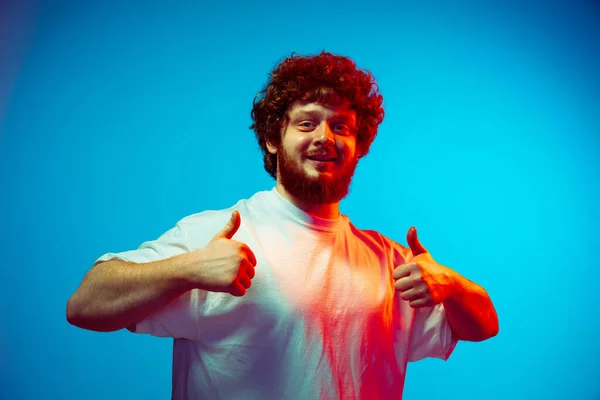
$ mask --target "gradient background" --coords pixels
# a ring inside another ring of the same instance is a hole
[[[171,341],[123,332],[95,333],[69,326],[65,317],[66,302],[92,264],[102,253],[128,250],[159,236],[187,214],[227,207],[275,184],[262,168],[262,158],[249,126],[251,102],[275,64],[293,51],[312,54],[323,49],[348,56],[375,74],[385,99],[386,118],[368,156],[359,164],[350,196],[342,202],[342,209],[360,229],[376,229],[405,245],[408,227],[416,225],[421,241],[437,260],[487,288],[500,316],[500,335],[484,343],[461,343],[449,361],[425,360],[408,366],[405,399],[600,399],[600,310],[598,250],[600,246],[600,7],[592,2],[422,2],[345,2],[344,7],[312,1],[288,3],[270,2],[191,2],[0,1],[0,247],[0,399],[165,399],[171,396]]]

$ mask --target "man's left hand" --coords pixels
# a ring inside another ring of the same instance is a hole
[[[454,293],[456,285],[455,280],[456,272],[447,267],[439,264],[435,261],[427,250],[420,244],[415,227],[411,227],[408,232],[407,237],[407,242],[413,254],[413,258],[411,262],[398,266],[394,271],[392,275],[395,281],[394,287],[399,293],[402,299],[408,301],[411,307],[416,308],[433,306],[443,301]]]

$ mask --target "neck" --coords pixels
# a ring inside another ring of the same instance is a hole
[[[314,217],[331,220],[338,218],[340,216],[339,207],[339,203],[323,204],[318,204],[306,202],[293,196],[287,192],[281,183],[277,181],[276,189],[280,195],[289,201],[304,212]]]

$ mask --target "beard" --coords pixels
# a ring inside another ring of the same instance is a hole
[[[294,197],[302,201],[315,204],[326,204],[337,203],[347,196],[350,190],[351,183],[359,158],[355,156],[336,174],[329,175],[321,174],[314,176],[308,175],[302,166],[292,159],[282,146],[278,149],[278,166],[281,183],[287,192]]]

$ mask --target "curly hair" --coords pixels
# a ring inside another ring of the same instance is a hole
[[[265,170],[276,180],[277,155],[269,153],[266,146],[267,140],[276,147],[280,146],[282,129],[288,124],[287,111],[293,102],[299,100],[331,105],[337,105],[347,102],[357,115],[357,145],[359,158],[366,156],[384,117],[383,100],[373,76],[369,71],[358,69],[354,61],[349,58],[322,51],[319,55],[309,56],[301,56],[293,53],[282,61],[269,75],[269,79],[264,88],[255,96],[251,113],[253,123],[249,128],[254,130],[260,148],[263,154]]]

